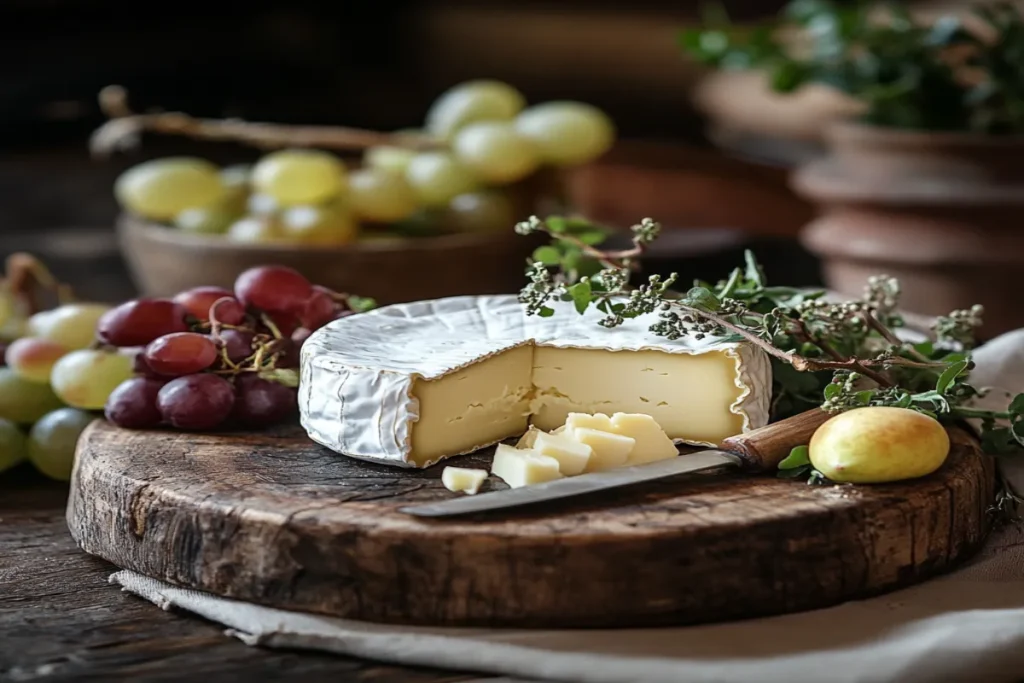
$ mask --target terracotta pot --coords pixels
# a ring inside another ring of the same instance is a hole
[[[954,133],[926,133],[875,128],[843,122],[828,129],[829,156],[799,168],[791,179],[795,190],[815,203],[820,215],[802,230],[801,243],[822,260],[827,286],[847,295],[858,296],[871,275],[886,273],[901,280],[904,308],[926,315],[938,315],[979,303],[987,309],[981,336],[987,338],[1024,325],[1024,307],[1016,303],[1019,275],[1024,264],[1024,231],[1019,230],[1024,218],[1024,137],[1003,138]]]

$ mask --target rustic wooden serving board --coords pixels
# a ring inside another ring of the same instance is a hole
[[[341,457],[309,441],[296,425],[261,434],[215,435],[120,430],[98,420],[80,440],[68,511],[71,533],[85,551],[149,576],[225,596],[285,608],[379,622],[520,627],[615,627],[697,623],[811,609],[896,588],[947,570],[978,548],[988,529],[987,509],[994,495],[994,467],[965,432],[951,429],[952,453],[941,471],[915,482],[876,486],[811,486],[766,475],[697,474],[516,512],[443,520],[415,519],[396,511],[401,505],[455,497],[440,484],[441,466],[425,471],[402,470]],[[490,453],[455,458],[451,464],[486,467]]]

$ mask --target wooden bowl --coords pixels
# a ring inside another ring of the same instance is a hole
[[[525,282],[524,271],[527,258],[538,244],[538,238],[518,236],[510,229],[500,234],[474,235],[467,234],[395,239],[390,241],[356,243],[339,247],[291,244],[243,244],[217,236],[194,235],[122,214],[117,225],[121,250],[134,281],[141,295],[167,297],[194,286],[209,285],[231,288],[238,274],[253,266],[276,264],[295,268],[315,283],[338,291],[372,297],[385,304],[468,294],[498,294],[518,291]]]

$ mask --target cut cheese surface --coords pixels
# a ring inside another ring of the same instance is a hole
[[[302,346],[299,405],[302,424],[312,439],[343,455],[405,467],[425,467],[446,458],[524,435],[531,424],[546,432],[563,426],[571,413],[636,413],[650,415],[674,442],[717,446],[724,438],[767,424],[771,387],[771,369],[764,351],[744,342],[685,338],[673,341],[653,335],[648,328],[658,319],[656,314],[628,320],[621,327],[605,328],[598,324],[604,314],[591,310],[580,316],[569,302],[555,302],[553,317],[528,316],[515,295],[459,297],[395,305],[334,321],[314,333]]]
[[[585,471],[587,465],[593,454],[593,448],[587,444],[562,434],[557,435],[539,432],[535,438],[531,448],[539,453],[557,459],[561,473],[568,476],[577,475]]]
[[[472,495],[476,494],[487,477],[489,473],[485,470],[472,468],[466,468],[451,466],[447,466],[442,472],[442,484],[449,490],[455,492],[462,492]]]
[[[573,431],[572,438],[577,441],[590,447],[592,452],[584,471],[589,472],[603,471],[624,466],[636,443],[634,439],[630,437],[588,428],[578,428]]]
[[[532,347],[522,346],[436,379],[416,381],[413,386],[413,394],[420,406],[419,419],[412,433],[412,450],[418,460],[438,461],[452,452],[464,452],[525,432],[527,428],[531,390],[530,375]]]
[[[635,445],[627,460],[627,465],[640,465],[678,456],[678,448],[666,434],[653,417],[645,414],[634,414],[616,413],[611,418],[611,428],[614,433],[634,439]]]
[[[502,444],[498,444],[492,463],[491,472],[506,482],[510,488],[517,488],[561,478],[558,461],[553,458],[529,449],[518,449]]]
[[[602,413],[591,414],[575,412],[570,412],[563,420],[564,423],[558,427],[564,429],[570,433],[576,429],[585,428],[608,432],[612,431],[612,425],[610,416]]]

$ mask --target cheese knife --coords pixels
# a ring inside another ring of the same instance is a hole
[[[520,507],[686,474],[723,468],[731,468],[752,473],[772,472],[794,447],[807,444],[816,429],[832,416],[823,410],[813,409],[803,413],[749,432],[726,439],[717,449],[702,450],[653,463],[573,476],[538,484],[451,499],[436,503],[403,507],[399,511],[413,516],[439,518],[473,514]]]

